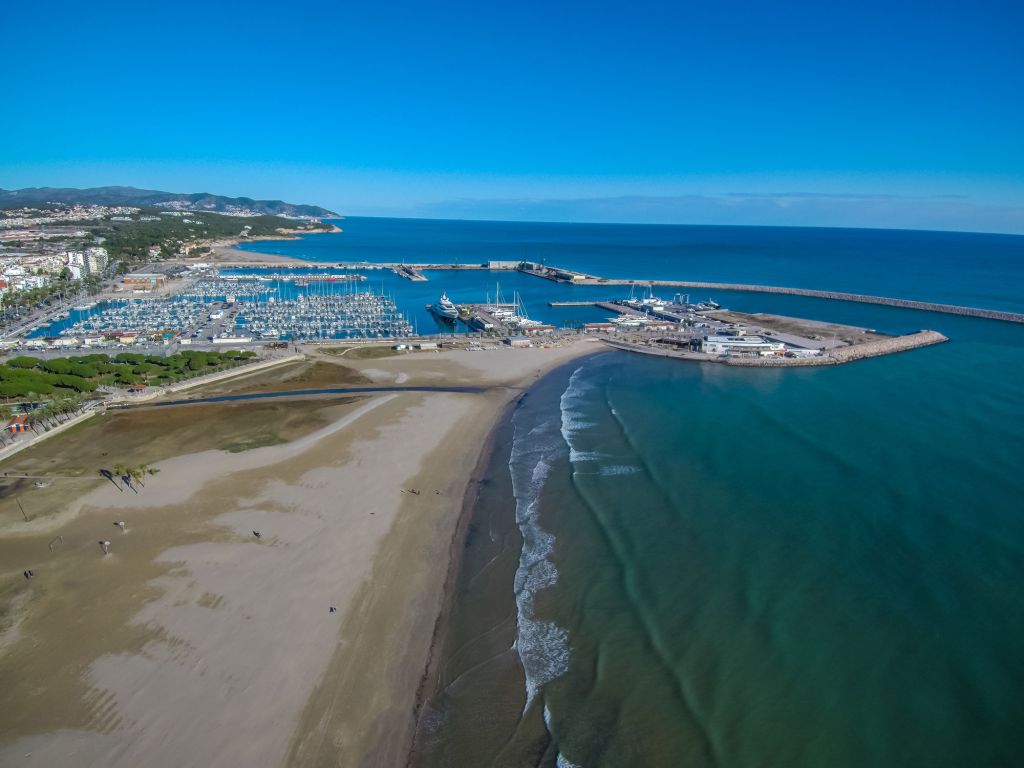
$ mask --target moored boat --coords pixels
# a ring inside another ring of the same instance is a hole
[[[445,295],[447,294],[443,292],[437,302],[429,306],[429,311],[441,320],[454,322],[458,317],[458,310],[454,303]]]

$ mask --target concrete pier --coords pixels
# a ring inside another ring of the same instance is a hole
[[[832,300],[881,305],[997,320],[1016,323],[1024,323],[1024,313],[1018,313],[973,307],[852,293],[776,286],[695,281],[623,279],[611,279],[588,277],[584,280],[568,280],[549,275],[538,275],[560,282],[574,285],[629,286],[658,286],[663,287],[793,295]],[[536,271],[525,271],[529,274],[536,274]]]
[[[605,344],[623,350],[653,356],[696,362],[707,362],[746,367],[778,368],[783,367],[804,367],[838,365],[858,360],[887,355],[942,343],[949,340],[946,336],[932,330],[923,330],[915,333],[871,341],[830,350],[826,356],[803,358],[769,357],[722,357],[701,352],[674,350],[616,339],[602,338]]]
[[[411,266],[405,265],[400,265],[392,268],[393,273],[401,277],[413,281],[427,281],[427,278],[417,269]]]

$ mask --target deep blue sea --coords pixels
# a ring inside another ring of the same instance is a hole
[[[391,262],[482,263],[491,260],[528,260],[587,271],[609,278],[647,278],[767,284],[873,294],[1016,311],[1024,309],[1023,236],[884,230],[709,226],[667,226],[457,221],[416,219],[350,218],[337,221],[344,234],[317,234],[290,241],[250,243],[242,249],[328,262],[347,261]],[[490,280],[481,276],[446,276],[442,284],[455,290],[483,288]],[[525,278],[508,289],[537,289],[536,281]]]
[[[729,308],[796,315],[902,332],[930,327],[949,335],[951,343],[833,368],[765,370],[681,363],[608,351],[547,376],[521,403],[500,435],[477,506],[451,618],[439,690],[428,706],[422,763],[453,766],[805,766],[809,768],[1015,766],[1024,758],[1024,327],[1001,322],[788,296],[728,293],[713,296]],[[246,247],[321,261],[477,261],[526,258],[613,277],[704,279],[844,290],[1024,312],[1024,237],[866,230],[627,226],[345,219],[342,233]],[[595,319],[592,312],[548,309],[548,300],[615,295],[615,289],[565,287],[519,274],[431,273],[429,283],[409,283],[384,273],[375,276],[422,325],[430,320],[418,310],[444,288],[456,300],[479,299],[500,278],[503,293],[520,292],[532,315],[556,323]]]

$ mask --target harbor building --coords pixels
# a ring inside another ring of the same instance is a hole
[[[153,288],[164,284],[167,279],[166,275],[158,273],[147,273],[137,272],[125,276],[122,281],[125,286],[136,288]]]
[[[762,356],[783,355],[785,351],[785,344],[769,340],[759,336],[737,335],[733,336],[719,335],[705,336],[701,344],[701,351],[708,354],[746,356]]]

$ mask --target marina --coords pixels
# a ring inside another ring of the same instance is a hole
[[[347,339],[403,337],[413,333],[413,326],[389,295],[355,287],[367,279],[361,275],[321,273],[311,275],[279,272],[228,274],[212,271],[187,280],[173,296],[124,299],[90,305],[70,316],[58,317],[55,322],[36,331],[35,338],[46,336],[71,342],[80,339],[85,346],[132,343],[148,340],[184,343],[247,343],[257,341]]]
[[[413,329],[391,298],[369,292],[345,294],[302,296],[297,299],[248,303],[241,305],[235,321],[234,331],[240,335],[272,340],[289,339],[314,340],[331,339],[403,337],[411,335]]]
[[[675,293],[670,300],[656,295],[651,286],[631,285],[627,295],[610,299],[606,288],[590,300],[553,300],[564,289],[551,281],[549,291],[532,291],[516,273],[509,274],[511,301],[503,297],[500,283],[478,292],[459,288],[456,300],[444,289],[412,316],[389,291],[394,290],[406,303],[419,283],[389,274],[371,289],[362,274],[312,268],[252,268],[246,269],[193,271],[171,287],[171,295],[124,298],[74,310],[40,330],[26,344],[35,349],[82,347],[170,345],[249,345],[340,340],[404,339],[421,336],[464,334],[505,338],[510,345],[527,345],[542,338],[578,334],[597,334],[618,348],[686,360],[724,362],[760,360],[767,364],[793,364],[814,358],[859,359],[861,354],[836,356],[834,351],[848,347],[883,354],[898,347],[886,344],[865,347],[865,342],[886,339],[861,328],[834,326],[791,318],[726,312],[714,299],[693,300],[689,294]],[[582,318],[555,320],[566,309],[588,310]],[[539,303],[533,294],[529,311],[521,289],[551,300]],[[593,288],[573,287],[567,290],[593,293]],[[458,283],[450,271],[448,281]]]

